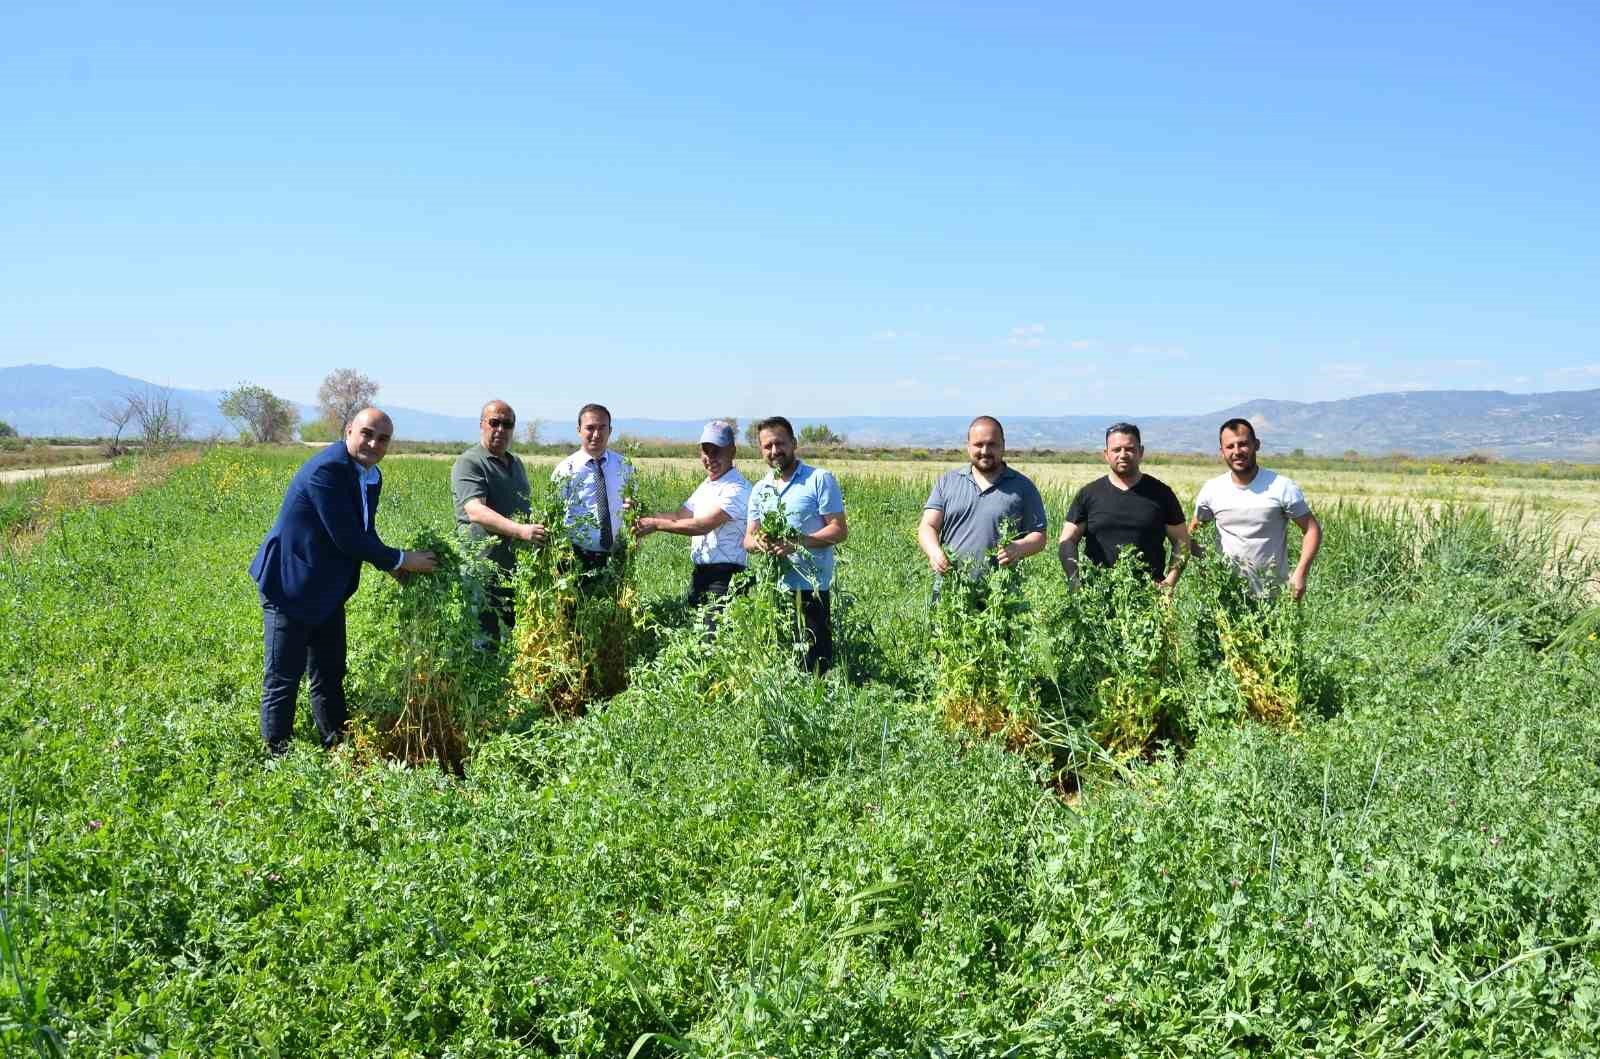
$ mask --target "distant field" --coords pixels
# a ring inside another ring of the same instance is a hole
[[[0,471],[8,471],[33,468],[97,463],[105,459],[103,446],[97,445],[50,445],[36,442],[25,447],[9,448],[0,448]]]
[[[1287,471],[1304,489],[1315,510],[1343,503],[1403,504],[1434,509],[1449,504],[1483,509],[1505,516],[1520,512],[1547,522],[1558,537],[1575,542],[1590,555],[1600,553],[1584,532],[1600,511],[1600,477],[1561,479],[1524,478],[1517,475],[1523,464],[1458,465],[1442,463],[1434,473],[1388,472],[1364,467],[1304,468]],[[1053,522],[1057,523],[1073,490],[1106,472],[1103,462],[1036,462],[1024,459],[1012,465],[1032,478],[1046,494]],[[943,465],[921,460],[835,460],[819,456],[817,463],[845,476],[874,476],[932,483],[944,466],[959,466],[955,460]],[[1188,514],[1201,483],[1221,471],[1220,464],[1152,458],[1146,462],[1144,470],[1169,484],[1178,494]],[[642,467],[683,468],[688,459],[637,458]],[[746,459],[741,465],[747,474],[766,472],[763,464]]]

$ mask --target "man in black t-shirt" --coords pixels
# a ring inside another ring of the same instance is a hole
[[[1078,547],[1083,540],[1089,560],[1101,566],[1113,566],[1123,546],[1134,545],[1154,580],[1169,589],[1175,585],[1189,550],[1189,536],[1181,505],[1170,487],[1138,470],[1144,454],[1138,426],[1120,422],[1107,429],[1105,457],[1110,473],[1080,488],[1068,509],[1058,548],[1063,568],[1074,588],[1078,581]],[[1167,570],[1165,540],[1173,542],[1173,566]]]

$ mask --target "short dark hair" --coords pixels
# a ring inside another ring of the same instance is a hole
[[[796,436],[791,422],[783,416],[771,416],[758,420],[754,425],[755,432],[757,437],[764,431],[781,428],[787,433],[792,441]]]
[[[1223,433],[1242,429],[1248,432],[1252,441],[1259,440],[1255,432],[1253,425],[1248,419],[1236,417],[1229,419],[1222,424],[1218,431],[1219,442]]]
[[[1004,427],[999,420],[992,416],[986,415],[978,415],[969,424],[967,431],[969,438],[973,428],[982,423],[987,423],[993,425],[999,433],[1002,445],[1005,439]]]
[[[587,403],[579,411],[577,421],[580,426],[584,415],[592,413],[597,413],[604,416],[609,425],[612,421],[612,416],[608,409],[603,405],[596,403]]]
[[[1106,442],[1109,446],[1109,438],[1114,434],[1125,434],[1133,437],[1137,445],[1142,446],[1142,439],[1139,427],[1134,424],[1126,422],[1117,422],[1108,427],[1105,432]]]

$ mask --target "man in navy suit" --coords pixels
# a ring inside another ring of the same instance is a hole
[[[433,571],[436,564],[433,552],[406,552],[386,546],[375,532],[375,517],[382,485],[378,466],[392,437],[392,420],[380,410],[368,407],[351,418],[342,440],[334,442],[303,465],[290,484],[273,527],[256,554],[249,572],[258,585],[264,616],[264,679],[260,718],[261,734],[271,754],[285,753],[291,734],[300,679],[309,670],[311,708],[324,747],[332,747],[343,736],[347,715],[343,684],[346,668],[345,603],[357,589],[362,561],[396,575]]]

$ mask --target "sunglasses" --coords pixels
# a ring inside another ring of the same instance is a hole
[[[516,422],[514,418],[489,418],[485,423],[492,429],[509,428],[514,428]]]

